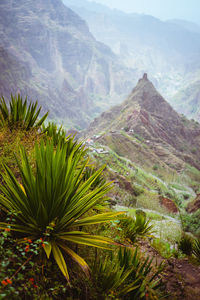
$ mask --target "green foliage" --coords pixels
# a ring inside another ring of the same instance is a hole
[[[178,251],[176,249],[172,248],[171,247],[170,243],[164,241],[158,238],[154,239],[153,238],[152,244],[151,244],[153,248],[155,248],[160,254],[162,256],[165,258],[176,257],[176,258],[180,256]]]
[[[189,214],[185,212],[186,213],[182,213],[181,217],[182,221],[182,224],[184,231],[189,231],[193,233],[198,236],[200,236],[200,210],[197,210],[196,212]]]
[[[152,231],[153,226],[151,224],[150,226],[150,221],[146,219],[146,214],[141,213],[137,213],[136,216],[137,217],[127,217],[121,220],[119,224],[120,227],[123,231],[124,236],[128,239],[133,243],[137,240],[136,239],[138,236],[143,237],[150,234]]]
[[[87,166],[84,171],[83,176],[83,180],[86,181],[97,171],[97,168],[91,166]],[[95,180],[92,184],[91,187],[93,189],[95,189],[97,187],[103,186],[106,182],[105,178],[100,174]]]
[[[185,234],[184,234],[179,242],[178,246],[179,248],[182,252],[183,253],[187,255],[191,255],[192,254],[193,244],[193,240],[189,235]]]
[[[100,236],[95,236],[81,230],[83,226],[87,226],[109,221],[116,218],[120,213],[107,212],[102,214],[86,216],[96,205],[101,203],[105,199],[104,195],[111,189],[108,183],[91,190],[91,186],[102,172],[103,167],[97,171],[85,181],[83,179],[83,174],[88,162],[84,156],[85,152],[84,148],[78,144],[70,148],[67,142],[62,146],[59,144],[55,150],[53,141],[49,142],[47,140],[46,146],[43,142],[35,147],[35,160],[36,170],[34,170],[28,159],[27,154],[23,148],[20,149],[21,157],[21,161],[16,158],[22,181],[21,185],[11,170],[5,165],[4,183],[1,187],[0,203],[3,208],[9,212],[13,212],[17,213],[15,222],[10,224],[3,222],[0,223],[0,228],[5,229],[9,225],[10,229],[16,232],[20,242],[24,242],[23,237],[30,238],[35,241],[41,238],[44,242],[43,247],[48,259],[52,255],[67,280],[69,280],[69,276],[67,266],[63,254],[64,251],[79,264],[87,275],[89,271],[88,266],[84,259],[74,252],[70,244],[74,243],[91,246],[106,248],[113,243],[110,239]]]
[[[155,170],[155,171],[159,169],[159,165],[158,164],[154,164],[156,165],[153,165],[153,170]]]
[[[140,194],[144,193],[144,188],[138,185],[134,185],[133,187],[134,195],[137,196],[142,195]]]
[[[156,278],[163,271],[163,265],[159,265],[156,271],[153,270],[152,265],[152,261],[149,257],[145,258],[139,254],[137,249],[127,248],[120,248],[117,255],[113,255],[107,256],[104,260],[100,260],[99,264],[95,265],[93,272],[96,277],[96,283],[99,289],[104,292],[104,297],[107,299],[130,299],[134,300],[145,299],[159,299],[158,290],[161,285],[161,280]]]
[[[80,299],[79,295],[83,296],[85,289],[94,295],[95,291],[91,290],[90,283],[86,277],[76,269],[76,265],[73,265],[73,272],[70,277],[71,281],[71,285],[73,285],[73,290],[67,285],[63,275],[59,271],[57,265],[50,260],[44,261],[43,256],[35,256],[42,251],[41,250],[43,241],[39,240],[33,241],[29,239],[23,241],[25,242],[19,244],[11,231],[2,231],[0,234],[0,264],[1,268],[0,277],[0,299],[3,300],[11,299],[15,300],[22,299],[31,299],[35,300],[40,299],[56,300],[63,299],[74,296],[73,299]],[[6,218],[7,222],[13,220],[13,216],[11,215]],[[37,258],[41,257],[41,259]]]
[[[59,129],[56,124],[52,122],[50,124],[50,121],[46,127],[43,123],[42,130],[42,132],[46,134],[48,137],[52,138],[53,141],[55,146],[59,144],[58,143],[64,144],[66,141],[66,131],[60,125]]]
[[[200,237],[199,239],[195,239],[194,241],[193,248],[193,253],[196,258],[198,261],[199,263],[200,261]]]
[[[48,113],[46,113],[38,122],[37,119],[41,110],[41,106],[37,111],[37,104],[38,106],[37,100],[33,105],[31,102],[27,108],[27,97],[24,102],[21,97],[19,93],[18,96],[13,96],[11,93],[11,100],[9,104],[10,108],[7,105],[3,97],[1,98],[0,99],[0,125],[3,126],[7,126],[12,130],[16,128],[20,128],[25,130],[29,130],[32,128],[36,128],[41,126],[47,117]]]

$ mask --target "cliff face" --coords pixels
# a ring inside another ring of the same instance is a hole
[[[190,118],[197,119],[195,120],[200,121],[200,80],[196,80],[194,83],[187,85],[180,91],[175,95],[171,101],[171,102],[174,101],[174,106],[177,111],[186,115]]]
[[[170,102],[175,109],[182,113],[184,105],[184,114],[195,119],[200,120],[199,113],[195,112],[195,105],[188,103],[188,98],[192,99],[194,95],[192,87],[200,78],[200,27],[195,24],[181,20],[174,20],[162,21],[154,17],[142,14],[126,13],[117,10],[113,10],[98,3],[86,0],[63,0],[63,2],[79,14],[89,25],[91,32],[97,39],[110,47],[113,51],[119,55],[121,59],[125,64],[138,70],[138,78],[144,71],[148,72],[149,76],[156,87],[166,99],[170,100]],[[185,90],[186,85],[191,85],[190,89]],[[177,107],[177,95],[179,100],[179,104]],[[182,93],[176,94],[183,89]],[[184,96],[187,92],[187,97]]]
[[[11,92],[15,93],[19,91],[33,98],[38,98],[39,103],[50,110],[50,116],[54,119],[61,119],[69,126],[74,124],[84,128],[91,118],[102,109],[102,103],[108,106],[113,102],[115,98],[118,100],[130,91],[131,84],[131,80],[134,76],[134,72],[120,65],[117,58],[108,47],[96,41],[90,32],[85,22],[70,9],[63,5],[61,1],[47,0],[40,0],[36,1],[30,0],[2,0],[0,3],[0,15],[1,19],[0,28],[0,44],[1,50],[0,67],[1,67],[0,78],[1,85],[0,92],[8,98]]]
[[[114,146],[117,142],[120,146],[120,138],[122,144],[121,148],[122,154],[134,160],[138,155],[138,150],[143,157],[139,163],[145,163],[144,160],[151,161],[154,163],[160,162],[165,163],[170,167],[180,171],[183,169],[185,164],[188,163],[200,169],[200,155],[198,149],[200,145],[200,125],[190,121],[176,113],[173,109],[156,90],[153,85],[148,79],[146,74],[139,80],[137,85],[124,103],[104,113],[91,124],[89,131],[90,133],[102,132],[106,133],[101,137],[105,144],[109,140]],[[146,144],[142,149],[141,143]]]

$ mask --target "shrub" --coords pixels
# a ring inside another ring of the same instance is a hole
[[[144,194],[144,188],[137,185],[134,185],[133,188],[133,192],[135,196],[138,196],[142,194],[143,192]]]
[[[200,261],[200,237],[199,239],[195,239],[194,242],[193,249],[193,253],[196,258],[198,261],[199,263]]]
[[[184,234],[181,239],[178,245],[178,247],[183,253],[187,255],[191,255],[193,247],[193,241],[191,237],[189,235],[185,234]]]
[[[145,258],[139,254],[137,249],[120,248],[117,254],[108,256],[103,260],[96,264],[93,271],[96,281],[97,286],[104,295],[105,299],[130,299],[134,300],[145,299],[158,299],[158,295],[157,291],[161,285],[161,280],[155,278],[162,272],[163,268],[163,264],[160,264],[155,272],[152,268],[152,261],[149,257]]]
[[[34,241],[43,240],[42,246],[48,258],[53,255],[56,262],[67,280],[69,280],[69,276],[67,266],[63,255],[63,251],[65,252],[77,262],[86,273],[89,271],[87,263],[72,249],[71,243],[106,248],[113,243],[110,239],[100,236],[95,236],[83,231],[81,227],[109,221],[117,217],[118,213],[106,212],[101,214],[95,215],[91,210],[104,200],[104,196],[111,187],[106,183],[92,190],[91,187],[102,171],[103,167],[97,171],[85,181],[83,179],[83,174],[88,162],[84,155],[84,148],[79,145],[69,148],[67,141],[63,146],[59,145],[55,148],[52,141],[35,146],[35,160],[36,170],[30,163],[24,148],[20,148],[21,158],[21,162],[16,158],[22,181],[21,185],[10,169],[5,164],[4,185],[1,185],[0,204],[6,211],[10,212],[17,213],[15,223],[0,223],[0,228],[5,230],[8,226],[12,231],[16,232],[19,243],[24,243],[24,238],[30,239]],[[90,211],[90,216],[86,215]]]
[[[137,213],[135,218],[129,217],[127,217],[121,220],[119,224],[120,227],[123,231],[124,236],[128,239],[133,243],[137,240],[136,239],[138,236],[143,237],[151,233],[152,231],[153,226],[151,224],[150,226],[150,221],[146,219],[146,214],[138,213]]]
[[[158,170],[159,169],[159,165],[158,164],[154,164],[156,165],[153,165],[153,170]]]
[[[64,144],[66,140],[66,134],[65,130],[60,125],[59,129],[56,124],[52,122],[50,124],[50,121],[46,127],[43,123],[42,130],[42,132],[46,134],[48,137],[52,138],[53,141],[55,146],[59,144],[58,143]]]
[[[16,128],[20,128],[25,130],[29,130],[32,128],[36,128],[41,126],[47,117],[48,113],[46,113],[38,122],[37,119],[41,110],[41,106],[37,111],[37,104],[38,106],[37,100],[34,104],[30,103],[27,109],[27,97],[24,102],[21,97],[18,93],[18,96],[13,96],[11,93],[11,100],[9,104],[10,108],[9,109],[3,97],[1,98],[0,99],[0,124],[1,126],[5,126],[7,125],[11,130]]]

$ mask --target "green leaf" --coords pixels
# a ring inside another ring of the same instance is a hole
[[[89,275],[89,267],[88,265],[83,258],[82,258],[71,249],[65,245],[60,243],[59,242],[59,246],[63,249],[71,256],[73,260],[77,262],[89,278],[90,273]]]
[[[49,240],[47,243],[44,243],[44,250],[46,253],[48,259],[49,259],[51,252],[52,248],[52,244]]]
[[[69,282],[69,276],[66,264],[63,256],[62,253],[59,248],[56,244],[52,242],[52,251],[55,259],[61,271],[65,277],[68,282]]]

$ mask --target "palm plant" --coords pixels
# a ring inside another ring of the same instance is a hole
[[[87,149],[82,147],[83,146],[83,142],[77,142],[79,141],[74,139],[74,136],[68,135],[67,137],[67,134],[65,130],[60,125],[59,129],[56,124],[50,121],[46,127],[43,123],[42,130],[42,132],[53,141],[54,146],[58,146],[56,145],[60,144],[60,146],[66,145],[66,155],[69,156],[73,149],[77,149],[76,150],[75,152],[82,148],[83,154],[85,154],[89,151]],[[84,173],[87,172],[87,168],[85,168]]]
[[[82,268],[88,274],[88,266],[84,259],[74,252],[70,245],[73,243],[104,248],[108,248],[109,245],[115,242],[105,237],[92,235],[88,232],[80,231],[79,228],[112,220],[118,217],[119,213],[106,212],[101,214],[92,214],[93,208],[103,200],[105,194],[110,190],[110,185],[106,183],[93,189],[90,188],[102,171],[103,167],[90,176],[85,182],[83,179],[83,174],[89,160],[85,158],[85,150],[81,145],[77,144],[73,147],[69,147],[67,142],[62,146],[59,144],[55,149],[53,141],[47,141],[35,146],[35,163],[36,167],[34,170],[30,163],[24,148],[20,149],[21,162],[16,158],[22,181],[20,185],[12,172],[5,164],[4,184],[0,188],[2,192],[0,195],[0,205],[9,212],[16,212],[16,221],[14,224],[0,223],[0,228],[5,229],[8,225],[13,231],[17,232],[19,242],[23,242],[24,237],[34,240],[41,238],[45,241],[44,248],[48,259],[52,254],[64,276],[69,280],[68,269],[63,255],[63,251],[73,258]]]
[[[36,128],[42,125],[46,118],[47,118],[48,112],[38,121],[37,121],[39,114],[41,110],[41,106],[37,111],[37,104],[38,106],[37,100],[34,104],[32,103],[31,102],[27,108],[27,97],[24,102],[21,97],[19,93],[18,96],[13,96],[11,93],[11,100],[9,104],[10,107],[8,107],[3,96],[0,99],[0,125],[3,126],[8,125],[8,126],[11,130],[15,128],[20,128],[25,130],[29,130],[32,128]]]
[[[178,247],[183,253],[187,255],[191,255],[193,247],[193,239],[188,235],[184,234],[181,238],[181,240],[179,242]]]
[[[137,249],[127,248],[120,248],[117,255],[113,256],[112,253],[97,265],[96,264],[93,271],[96,275],[96,280],[98,285],[104,292],[106,296],[111,297],[115,295],[116,299],[131,299],[133,300],[146,299],[146,295],[148,294],[148,299],[159,299],[157,291],[162,284],[160,279],[156,279],[158,275],[162,272],[163,268],[163,263],[158,266],[156,271],[153,270],[152,264],[152,260],[148,257],[145,259],[140,256]]]
[[[125,237],[129,239],[130,241],[134,243],[135,242],[137,237],[139,236],[143,237],[153,232],[152,231],[153,225],[150,225],[150,221],[146,219],[146,214],[138,213],[135,218],[130,217],[124,218],[120,221],[119,225],[122,229]]]
[[[199,262],[200,262],[200,237],[199,239],[195,239],[194,242],[193,249],[193,253]]]
[[[46,134],[49,137],[53,139],[54,145],[57,145],[59,143],[65,143],[66,139],[66,134],[65,130],[60,125],[59,129],[56,124],[53,122],[49,122],[47,126],[46,127],[43,123],[42,130],[42,132]]]
[[[92,176],[97,170],[98,169],[92,166],[87,166],[85,169],[83,179],[85,180],[89,180],[87,179],[91,177],[89,176]],[[94,182],[93,183],[91,187],[94,189],[95,188],[98,186],[101,186],[105,184],[106,182],[105,178],[102,176],[98,176]]]

